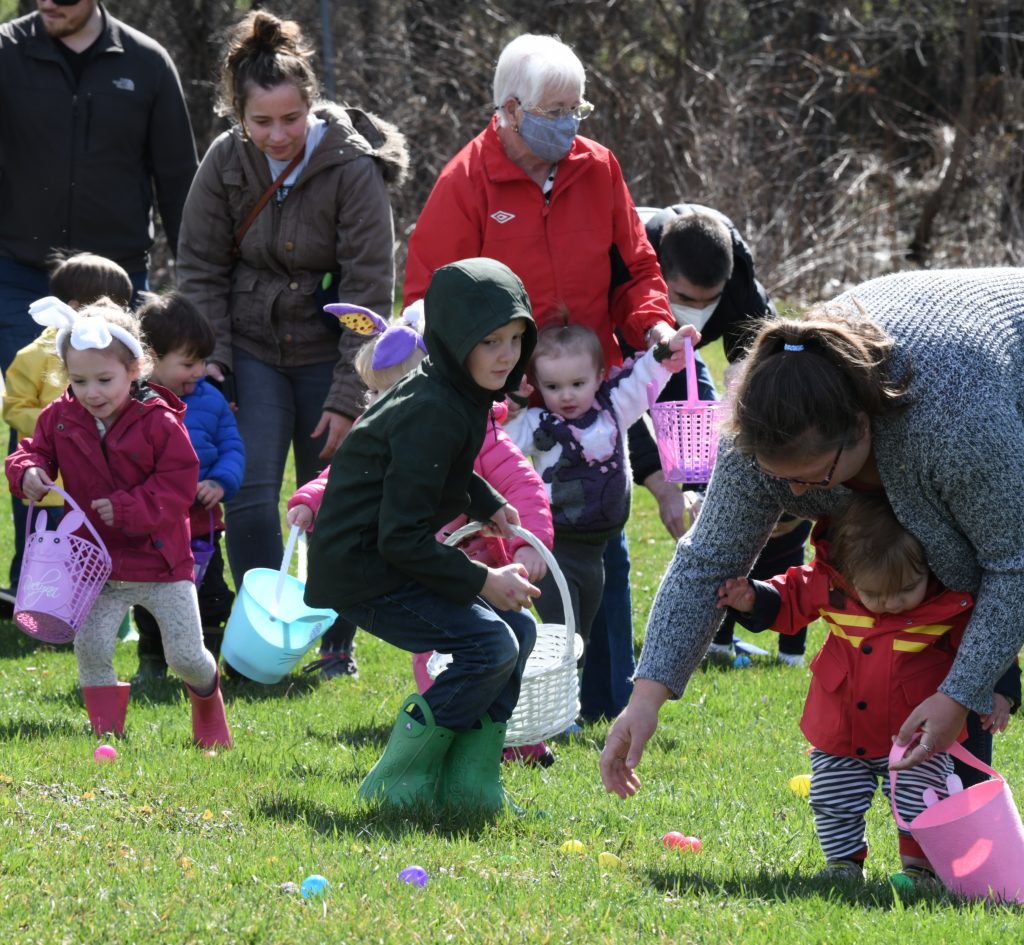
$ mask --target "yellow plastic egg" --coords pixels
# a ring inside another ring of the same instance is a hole
[[[811,782],[811,776],[807,774],[802,774],[791,777],[789,781],[789,786],[792,792],[797,796],[805,798],[809,797]]]
[[[585,845],[580,841],[575,839],[571,839],[566,841],[561,845],[560,849],[562,853],[581,853],[585,852]]]

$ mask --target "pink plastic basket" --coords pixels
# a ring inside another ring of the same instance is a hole
[[[697,400],[697,380],[695,359],[691,339],[685,338],[685,347],[687,386],[687,399],[683,401],[669,401],[658,403],[653,388],[649,388],[650,410],[663,471],[667,481],[674,483],[704,483],[710,479],[716,458],[720,425],[727,405],[714,401]]]
[[[52,486],[71,508],[54,531],[46,531],[47,515],[42,510],[37,518],[35,532],[30,532],[34,505],[30,505],[26,527],[26,546],[15,602],[14,622],[29,637],[48,643],[65,643],[71,641],[87,615],[110,574],[111,560],[103,541],[73,498],[62,490]],[[86,526],[96,543],[74,534],[82,525]]]
[[[201,585],[205,574],[216,548],[216,540],[213,511],[209,511],[209,531],[207,537],[199,537],[191,539],[190,545],[194,560],[194,582],[197,588]]]
[[[1000,774],[955,742],[946,751],[989,775],[992,779],[972,785],[930,805],[907,825],[896,810],[894,797],[898,772],[890,771],[892,805],[894,816],[899,826],[910,831],[921,847],[943,884],[953,893],[967,898],[1024,903],[1024,828],[1008,785]],[[897,763],[909,746],[894,746],[890,755],[890,764]]]

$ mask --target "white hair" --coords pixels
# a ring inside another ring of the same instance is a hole
[[[505,125],[510,121],[501,108],[510,98],[518,98],[524,108],[534,107],[544,99],[546,93],[569,92],[582,99],[586,79],[584,67],[572,49],[553,36],[532,34],[523,34],[507,44],[500,54],[495,71],[493,87],[494,101],[500,124]]]

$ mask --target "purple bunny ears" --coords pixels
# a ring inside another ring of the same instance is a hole
[[[375,312],[364,307],[346,303],[332,303],[324,306],[324,311],[337,317],[343,326],[359,334],[369,337],[379,336],[374,349],[371,366],[376,371],[400,365],[418,348],[426,354],[427,350],[422,337],[416,327],[422,318],[422,303],[413,303],[404,310],[401,323],[390,324]]]

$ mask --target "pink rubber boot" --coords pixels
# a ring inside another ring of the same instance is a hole
[[[220,685],[220,677],[218,671],[215,676],[213,692],[205,696],[200,696],[196,691],[186,684],[186,688],[191,702],[193,738],[199,746],[209,748],[220,747],[231,748],[232,741],[226,718],[225,711]]]
[[[83,697],[94,733],[98,736],[112,733],[119,737],[123,736],[125,719],[130,693],[130,683],[119,682],[110,686],[82,687]]]

